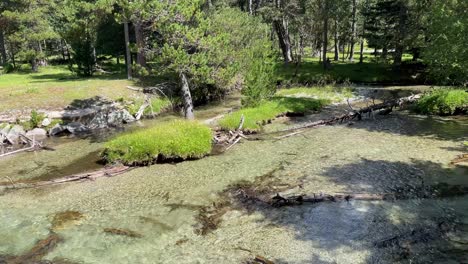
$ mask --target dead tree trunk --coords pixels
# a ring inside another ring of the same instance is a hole
[[[284,21],[278,20],[274,20],[273,25],[274,29],[277,34],[280,48],[282,52],[284,61],[285,63],[289,63],[293,61],[292,54],[290,39],[289,35],[286,28],[285,29]]]
[[[188,80],[184,72],[179,73],[181,80],[181,93],[184,106],[184,115],[186,119],[192,120],[195,118],[194,114],[193,103],[190,91]]]

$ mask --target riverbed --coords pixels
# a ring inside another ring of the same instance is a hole
[[[250,141],[244,140],[222,155],[214,155],[198,160],[138,168],[118,176],[83,182],[5,192],[0,197],[0,262],[29,261],[49,261],[53,263],[247,263],[257,257],[280,263],[468,263],[468,196],[442,192],[452,187],[468,189],[468,168],[464,165],[450,165],[450,160],[467,151],[463,144],[468,138],[468,119],[464,117],[449,118],[420,116],[403,111],[384,116],[366,117],[363,121],[309,129],[300,134],[282,139],[269,136]],[[55,150],[21,154],[0,161],[0,181],[41,180],[99,168],[96,160],[106,138],[90,137],[85,139],[58,139],[53,145]],[[235,186],[251,186],[255,190],[286,196],[300,194],[315,195],[339,193],[404,193],[405,199],[386,201],[355,201],[329,202],[277,208],[236,198],[243,189]],[[265,131],[272,132],[337,113],[345,110],[331,106],[321,113],[295,118],[284,118],[267,126]],[[203,119],[215,117],[229,108],[214,106],[215,112],[206,107]],[[50,244],[41,247],[38,242],[46,240]],[[230,107],[237,107],[232,101]]]

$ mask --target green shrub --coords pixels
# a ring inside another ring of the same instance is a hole
[[[250,70],[247,72],[245,80],[245,86],[242,90],[242,94],[244,97],[242,100],[242,104],[245,106],[255,106],[259,105],[262,101],[271,97],[275,94],[276,89],[274,75],[274,64],[262,58],[260,59],[254,59]]]
[[[121,162],[128,165],[146,165],[151,164],[163,159],[183,159],[200,158],[210,153],[211,149],[212,139],[211,129],[206,126],[199,123],[185,120],[176,120],[135,132],[130,133],[119,136],[111,140],[106,144],[106,148],[102,154],[103,158],[108,162]]]
[[[303,114],[309,111],[319,111],[324,105],[329,103],[329,100],[322,99],[300,98],[277,97],[265,102],[256,107],[248,107],[232,113],[226,116],[219,121],[221,128],[225,130],[233,130],[238,128],[242,114],[244,117],[244,122],[243,129],[250,131],[257,131],[261,129],[262,125],[280,115],[290,113],[299,114]]]
[[[416,111],[425,114],[429,114],[450,115],[454,114],[458,111],[468,111],[468,92],[461,89],[438,89],[424,95],[417,103],[416,106]]]
[[[32,110],[31,112],[31,116],[29,121],[30,125],[29,129],[30,128],[36,128],[42,125],[42,121],[44,120],[45,116],[44,114],[40,113],[39,114],[36,110]]]

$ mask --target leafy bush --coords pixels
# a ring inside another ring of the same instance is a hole
[[[426,114],[453,115],[459,112],[468,111],[468,92],[461,89],[437,89],[423,96],[418,102],[416,106],[416,110],[421,113]]]
[[[44,114],[40,113],[39,114],[36,110],[32,110],[31,112],[31,116],[29,122],[30,124],[30,128],[34,128],[38,127],[42,125],[42,121],[44,120],[45,116]]]
[[[150,128],[119,136],[111,140],[106,144],[106,148],[102,155],[107,162],[121,162],[128,165],[148,165],[163,159],[179,159],[200,158],[210,153],[211,149],[212,136],[211,129],[204,125],[195,122],[184,120],[176,120]]]
[[[299,98],[276,97],[271,100],[262,103],[256,107],[248,107],[232,113],[226,116],[218,122],[221,128],[227,130],[232,130],[237,129],[242,115],[244,115],[244,122],[243,129],[250,131],[257,131],[261,129],[262,125],[280,115],[289,113],[302,114],[308,111],[316,111],[321,109],[326,104],[330,101],[323,99]]]

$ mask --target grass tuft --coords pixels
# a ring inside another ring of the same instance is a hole
[[[468,111],[468,94],[465,90],[459,89],[437,89],[425,95],[417,102],[416,107],[416,111],[425,114],[451,115]]]
[[[175,120],[177,121],[168,122],[160,125],[135,132],[119,136],[111,140],[106,144],[106,148],[102,154],[104,160],[110,163],[121,162],[128,165],[148,165],[164,159],[187,159],[200,158],[210,153],[212,145],[212,134],[211,129],[206,126],[199,123],[185,120]]]
[[[244,115],[244,122],[243,129],[254,132],[260,130],[264,124],[280,115],[290,113],[299,114],[303,114],[309,111],[317,111],[330,102],[329,100],[325,99],[299,98],[287,97],[276,97],[269,101],[265,102],[256,107],[245,108],[227,115],[218,122],[223,130],[232,130],[237,129],[242,115]]]

